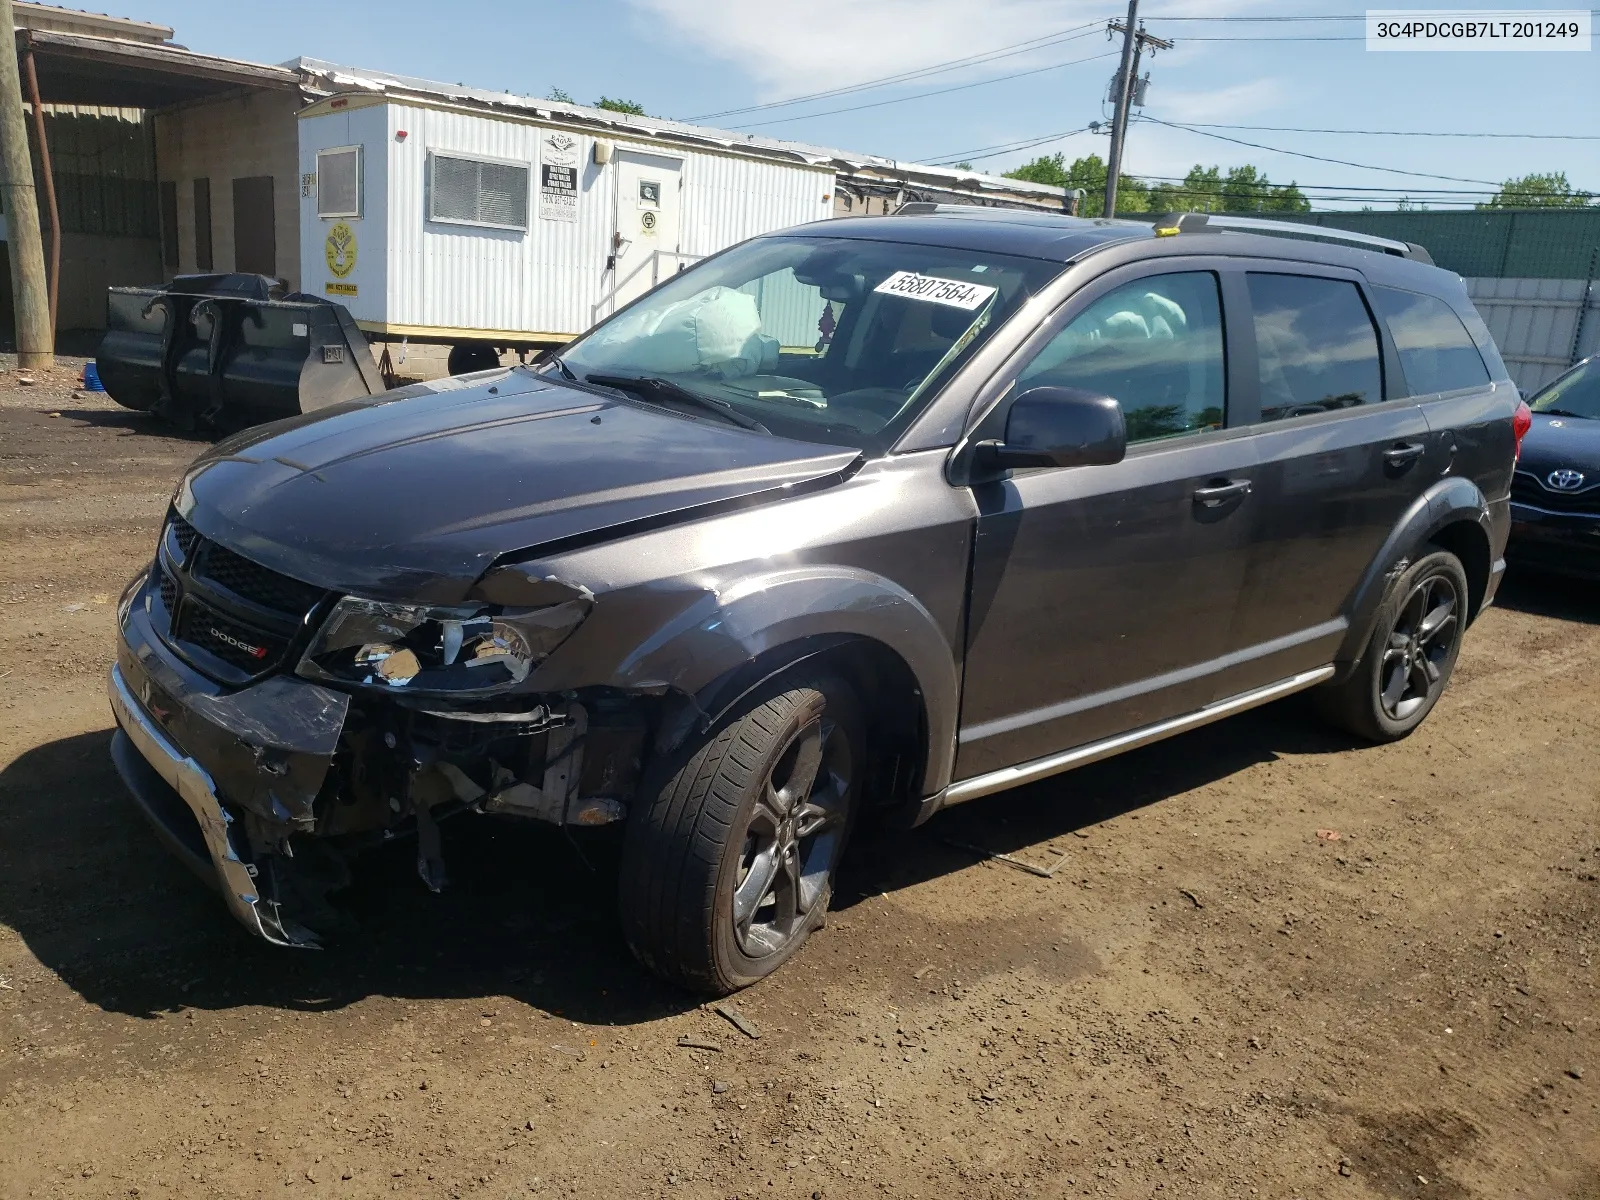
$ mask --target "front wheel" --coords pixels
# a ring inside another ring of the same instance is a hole
[[[1324,712],[1333,722],[1366,739],[1377,742],[1398,740],[1420,725],[1441,696],[1455,665],[1468,615],[1469,591],[1464,569],[1455,554],[1432,547],[1403,573],[1381,607],[1373,634],[1352,676],[1318,694]]]
[[[777,969],[825,919],[837,867],[856,812],[863,758],[862,724],[855,696],[844,682],[832,677],[813,680],[758,698],[700,742],[659,790],[636,806],[626,833],[620,881],[621,915],[628,941],[638,959],[658,975],[692,990],[721,995],[745,987]]]

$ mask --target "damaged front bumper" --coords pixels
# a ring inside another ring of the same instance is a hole
[[[288,946],[316,946],[317,937],[283,914],[275,899],[263,889],[252,846],[266,836],[286,843],[289,835],[314,829],[316,799],[326,779],[350,703],[342,693],[281,675],[233,692],[219,687],[177,658],[154,633],[147,581],[137,586],[121,617],[117,661],[110,674],[109,699],[118,724],[111,752],[122,780],[164,844],[208,882],[220,887],[230,910],[249,929],[271,943]],[[254,823],[256,839],[244,826]]]
[[[638,778],[648,730],[634,697],[529,696],[496,708],[452,708],[406,696],[352,695],[294,675],[269,673],[242,687],[219,684],[158,632],[172,623],[164,595],[149,576],[131,583],[120,604],[117,660],[108,687],[118,727],[110,750],[121,777],[162,842],[208,883],[219,887],[232,913],[255,934],[279,946],[316,946],[321,934],[352,926],[328,897],[350,882],[349,863],[363,850],[400,836],[415,837],[419,877],[434,892],[446,884],[437,821],[471,811],[574,827],[621,821]]]
[[[198,873],[219,888],[230,911],[247,929],[273,944],[295,947],[317,947],[315,935],[281,918],[276,905],[265,901],[256,883],[257,869],[243,859],[235,839],[235,820],[221,802],[211,775],[170,741],[131,692],[119,666],[112,667],[108,694],[119,726],[112,743],[113,761],[132,795],[165,844]],[[186,823],[185,808],[194,825]]]

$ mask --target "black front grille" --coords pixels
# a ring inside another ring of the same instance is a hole
[[[165,570],[161,570],[159,584],[160,597],[163,605],[169,616],[175,611],[177,592],[176,584],[171,577]]]
[[[321,600],[324,591],[261,566],[215,543],[208,543],[191,570],[196,578],[215,585],[257,605],[283,613],[301,616]]]
[[[180,517],[174,514],[170,522],[172,532],[180,551],[184,563],[189,562],[195,545],[200,539],[199,532]]]
[[[206,538],[174,512],[165,533],[159,591],[170,618],[170,640],[176,650],[204,672],[226,683],[242,683],[285,665],[308,624],[307,619],[326,595],[325,590],[280,574]]]
[[[288,645],[288,639],[268,634],[238,622],[191,595],[183,604],[173,635],[180,641],[199,648],[249,675],[256,675],[275,665],[281,660]]]
[[[1514,476],[1511,491],[1511,499],[1515,502],[1555,512],[1590,513],[1600,513],[1600,485],[1590,485],[1580,491],[1570,492],[1550,488],[1534,475],[1524,472],[1519,472]]]

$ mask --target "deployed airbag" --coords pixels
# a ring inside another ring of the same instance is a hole
[[[761,334],[761,318],[755,296],[719,285],[658,310],[644,308],[635,314],[625,314],[584,345],[587,367],[651,374],[710,372],[725,378],[745,377],[776,365],[779,342]]]

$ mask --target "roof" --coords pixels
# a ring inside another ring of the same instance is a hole
[[[57,6],[35,3],[30,0],[13,0],[13,17],[16,28],[107,36],[128,40],[158,43],[169,41],[175,32],[172,28],[158,24]]]
[[[18,47],[34,50],[42,98],[49,103],[156,109],[241,88],[299,90],[301,76],[287,68],[197,53],[177,45],[35,29],[17,30]]]
[[[849,237],[914,244],[926,244],[1065,262],[1108,243],[1156,239],[1152,224],[1121,219],[1081,218],[1058,213],[952,205],[916,215],[840,217],[786,231],[791,234],[814,237]]]
[[[1207,226],[1201,213],[1194,219],[1174,223],[1174,214],[1154,216],[1149,221],[1075,217],[1057,213],[941,204],[910,215],[832,219],[783,231],[789,236],[857,238],[939,246],[1068,262],[1103,247],[1128,244],[1130,257],[1200,254],[1244,258],[1289,259],[1357,269],[1374,281],[1434,290],[1444,285],[1459,291],[1455,276],[1421,259],[1366,245],[1332,244],[1274,227],[1274,222],[1258,222],[1255,229]],[[1308,231],[1326,237],[1338,237],[1336,229]]]
[[[660,118],[620,113],[581,105],[445,83],[302,57],[282,65],[302,73],[308,90],[327,95],[352,92],[378,94],[399,102],[422,100],[496,113],[551,120],[613,136],[622,136],[674,146],[720,150],[749,156],[799,162],[846,174],[883,176],[962,194],[1011,198],[1059,209],[1066,194],[1061,188],[954,168],[919,164],[878,156]]]

